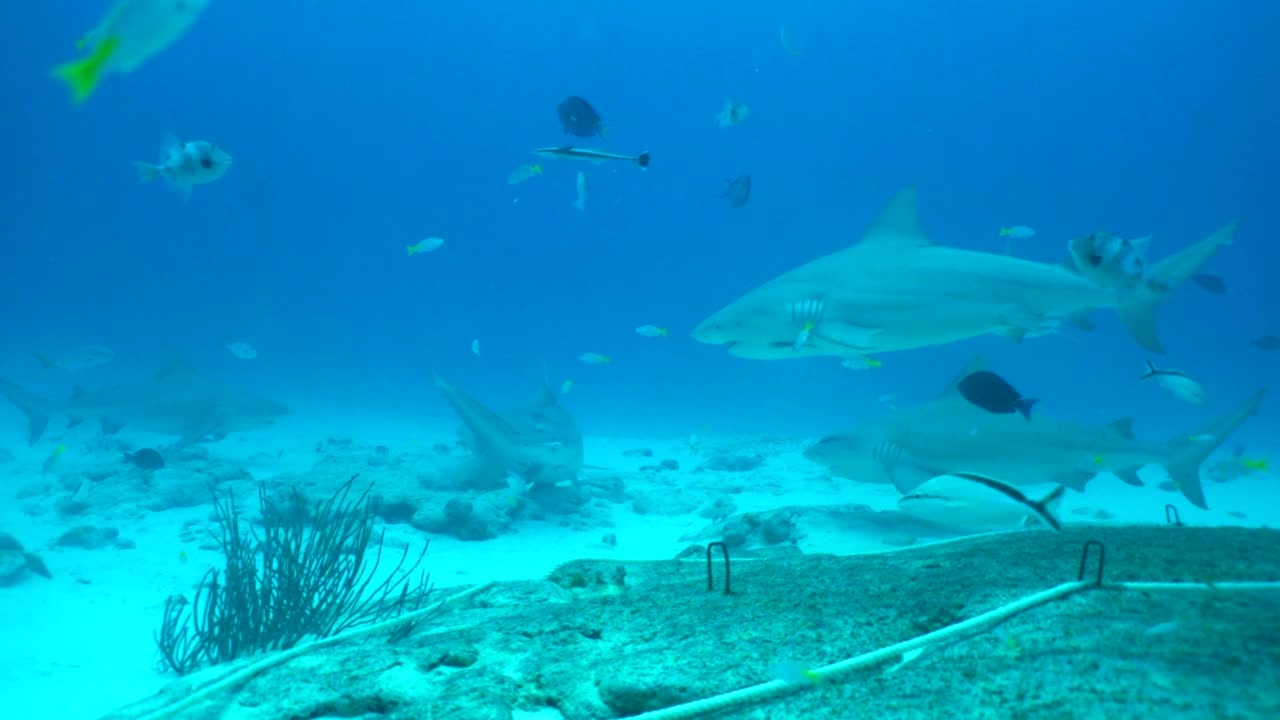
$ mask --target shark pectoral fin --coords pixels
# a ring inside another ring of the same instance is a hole
[[[1129,485],[1139,487],[1145,486],[1139,475],[1139,471],[1142,466],[1134,466],[1132,467],[1119,469],[1112,471],[1120,480]]]
[[[1087,471],[1067,471],[1056,474],[1051,478],[1053,482],[1079,492],[1083,492],[1087,484],[1097,473]]]
[[[850,322],[825,320],[824,319],[813,334],[814,337],[855,350],[867,350],[874,349],[874,337],[882,331],[878,328],[862,326]]]
[[[1119,317],[1133,338],[1146,350],[1161,354],[1165,352],[1158,336],[1156,316],[1157,307],[1163,296],[1146,289],[1140,288],[1132,293],[1117,309]]]
[[[104,434],[110,435],[116,433],[128,423],[124,421],[106,417],[99,418],[99,423]]]

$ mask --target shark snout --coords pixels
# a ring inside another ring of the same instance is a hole
[[[729,327],[714,316],[695,327],[691,334],[694,339],[703,343],[715,345],[726,345],[731,346],[737,342]]]

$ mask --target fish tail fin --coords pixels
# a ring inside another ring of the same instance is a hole
[[[1144,284],[1127,294],[1118,307],[1120,317],[1130,333],[1141,346],[1153,352],[1164,352],[1158,337],[1156,322],[1156,311],[1160,302],[1173,290],[1195,274],[1216,252],[1220,247],[1232,243],[1237,227],[1237,223],[1231,223],[1198,242],[1152,265]]]
[[[648,151],[640,153],[636,158],[636,163],[642,168],[648,168],[650,163],[650,153]]]
[[[48,370],[56,368],[58,364],[53,359],[46,355],[39,352],[33,352],[32,354],[41,365],[43,369]]]
[[[137,183],[144,184],[152,182],[163,175],[163,167],[150,163],[140,161],[136,161],[135,166],[137,173]]]
[[[1146,379],[1158,374],[1159,370],[1158,368],[1150,359],[1145,360],[1146,370],[1140,379]]]
[[[1037,399],[1022,398],[1016,404],[1016,408],[1021,415],[1027,420],[1031,420],[1031,410],[1034,405],[1040,401]]]
[[[1054,530],[1060,532],[1062,528],[1058,516],[1062,499],[1067,487],[1059,485],[1040,501],[1032,501],[1031,506],[1040,518]]]
[[[49,422],[52,409],[50,401],[40,397],[12,383],[0,379],[0,394],[10,401],[27,417],[29,426],[29,444],[34,445],[41,437]]]
[[[1171,443],[1173,452],[1165,467],[1171,478],[1188,501],[1200,508],[1207,508],[1200,479],[1200,467],[1210,455],[1226,441],[1227,437],[1239,427],[1250,417],[1256,414],[1266,392],[1265,388],[1256,391],[1238,406],[1219,417],[1194,433],[1184,433]],[[1191,440],[1187,438],[1213,438],[1208,440]]]
[[[669,336],[669,329],[664,327],[665,328],[659,328],[658,333],[660,336],[665,337]]]
[[[411,256],[415,254],[416,251],[415,246],[409,245],[411,246],[406,246],[406,250],[407,256]]]
[[[81,105],[91,96],[101,82],[103,71],[114,54],[118,46],[118,39],[108,38],[95,48],[91,54],[86,57],[56,66],[53,70],[54,75],[65,83],[71,91],[74,104]]]

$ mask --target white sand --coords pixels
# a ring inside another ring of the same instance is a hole
[[[220,563],[220,555],[179,540],[185,522],[207,520],[209,506],[159,512],[117,510],[107,515],[64,519],[53,512],[32,517],[23,511],[31,502],[12,498],[17,486],[36,478],[53,442],[48,438],[33,449],[7,444],[17,460],[0,468],[9,478],[0,507],[0,530],[11,533],[44,558],[55,578],[34,578],[0,591],[0,687],[9,717],[91,718],[153,693],[173,676],[158,672],[152,634],[158,626],[165,596],[189,592],[207,567]],[[708,526],[708,520],[691,514],[675,517],[635,514],[628,505],[610,505],[613,528],[570,529],[553,522],[520,522],[517,532],[484,542],[464,542],[448,537],[432,537],[426,565],[438,587],[543,576],[560,563],[573,558],[668,559],[688,544],[678,537]],[[587,438],[587,463],[626,471],[669,457],[681,462],[681,472],[659,474],[666,493],[713,484],[742,490],[731,495],[739,511],[759,511],[789,505],[860,503],[879,509],[894,508],[897,496],[891,487],[834,480],[799,455],[805,443],[721,438],[703,439],[710,448],[727,445],[768,454],[766,466],[748,473],[692,473],[699,459],[682,439]],[[1206,483],[1213,511],[1196,511],[1178,496],[1149,487],[1133,489],[1112,478],[1097,478],[1085,494],[1069,493],[1061,514],[1064,522],[1094,521],[1092,510],[1106,508],[1118,523],[1161,523],[1165,501],[1176,503],[1186,524],[1280,525],[1280,502],[1258,502],[1258,497],[1276,497],[1274,476],[1258,474],[1227,484]],[[319,458],[312,448],[348,420],[295,419],[274,431],[234,436],[208,447],[216,458],[244,464],[257,479],[306,470]],[[450,441],[452,420],[424,429],[421,417],[393,425],[413,430],[370,433],[366,428],[354,439],[357,444],[385,443],[395,448]],[[73,525],[111,525],[137,548],[87,550],[51,547],[52,541]],[[805,536],[799,545],[807,552],[853,553],[887,550],[879,537],[828,529]],[[389,542],[418,544],[426,536],[405,524],[388,526]],[[0,415],[0,438],[20,438],[26,435],[15,413]],[[635,447],[653,447],[653,458],[626,457],[622,452]],[[610,547],[600,541],[605,532],[615,533],[618,545]],[[1247,521],[1226,514],[1232,509],[1247,512]],[[629,476],[629,491],[643,487]]]

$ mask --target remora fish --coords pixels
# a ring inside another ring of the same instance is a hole
[[[483,463],[482,473],[499,480],[509,472],[514,474],[530,487],[547,486],[561,486],[574,482],[583,466],[583,450],[582,437],[575,420],[557,401],[554,393],[544,384],[535,398],[528,405],[502,415],[497,414],[463,391],[437,375],[434,382],[461,418],[467,430],[466,440],[476,458]]]
[[[219,439],[229,433],[271,426],[277,418],[290,413],[287,407],[275,401],[258,396],[246,388],[220,384],[203,377],[181,359],[172,359],[150,380],[138,384],[113,386],[97,390],[75,389],[69,401],[55,401],[39,397],[12,383],[0,380],[0,393],[26,415],[29,425],[29,441],[32,445],[40,438],[53,416],[66,416],[73,425],[85,419],[96,419],[108,433],[127,427],[149,432],[178,436],[177,447],[183,447],[207,438]]]
[[[1063,322],[1082,322],[1083,315],[1093,308],[1115,307],[1132,336],[1146,349],[1163,353],[1156,329],[1155,309],[1171,290],[1193,275],[1223,245],[1230,244],[1237,226],[1227,225],[1209,237],[1149,267],[1146,286],[1123,291],[1101,287],[1068,268],[1001,255],[932,245],[919,226],[915,190],[907,190],[894,197],[858,243],[789,271],[751,291],[702,322],[692,334],[700,342],[727,346],[730,354],[753,359],[783,359],[819,356],[843,357],[944,344],[992,332],[1016,339],[1051,333]],[[820,317],[801,342],[796,342],[809,315]],[[817,312],[797,313],[795,308],[816,306]]]
[[[643,152],[638,155],[621,155],[599,150],[569,146],[539,148],[533,151],[537,155],[550,158],[586,160],[596,162],[608,160],[622,160],[636,163],[642,168],[648,168],[650,161],[650,156],[649,152]]]
[[[916,518],[946,526],[971,530],[989,530],[1010,528],[1036,520],[1056,531],[1061,531],[1061,525],[1055,514],[1066,487],[1060,485],[1038,502],[1027,497],[1019,490],[998,480],[971,473],[951,473],[932,478],[898,500],[898,506],[901,511]]]
[[[892,483],[905,495],[935,476],[960,471],[998,478],[1014,486],[1054,482],[1080,491],[1097,472],[1111,472],[1130,484],[1141,484],[1136,472],[1148,464],[1162,465],[1188,500],[1202,508],[1206,505],[1199,474],[1200,465],[1241,425],[1256,412],[1266,392],[1260,389],[1235,408],[1197,431],[1180,433],[1170,443],[1139,442],[1132,433],[1132,422],[1127,418],[1105,426],[1093,426],[1040,415],[1031,423],[1016,415],[991,414],[971,405],[956,391],[954,382],[940,397],[922,404],[903,408],[839,434],[826,437],[805,451],[805,457],[828,467],[833,474],[864,482]],[[986,364],[979,358],[958,377],[964,377]]]

